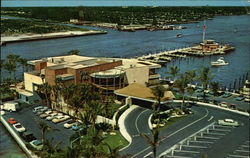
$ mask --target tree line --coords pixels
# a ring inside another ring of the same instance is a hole
[[[142,24],[146,23],[151,22],[155,19],[160,21],[167,22],[167,21],[172,22],[171,20],[176,20],[175,22],[182,22],[186,20],[186,22],[191,21],[196,21],[215,16],[216,15],[238,15],[247,14],[247,10],[243,7],[209,7],[211,6],[203,7],[85,7],[79,6],[81,7],[29,7],[31,8],[24,7],[6,8],[2,8],[2,15],[11,15],[37,19],[48,20],[53,20],[63,22],[68,21],[71,19],[78,19],[88,21],[113,23],[126,24],[134,23],[135,24]],[[23,11],[25,13],[18,14]]]

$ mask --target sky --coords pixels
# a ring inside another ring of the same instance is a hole
[[[35,6],[246,6],[250,7],[250,0],[1,0],[1,7],[15,7],[26,6],[30,7]]]

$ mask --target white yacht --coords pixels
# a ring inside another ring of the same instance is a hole
[[[225,58],[221,57],[216,61],[211,62],[211,65],[214,66],[219,66],[228,65],[229,63],[224,61],[224,59]]]

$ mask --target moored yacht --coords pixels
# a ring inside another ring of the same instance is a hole
[[[223,57],[219,57],[221,58],[217,59],[217,61],[215,61],[211,62],[211,65],[214,66],[219,66],[228,65],[229,63],[224,61],[224,58]]]

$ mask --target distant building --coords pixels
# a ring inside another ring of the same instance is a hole
[[[155,70],[161,67],[159,64],[152,63],[144,61],[139,61],[136,59],[108,58],[101,58],[89,57],[74,55],[69,55],[67,56],[50,57],[37,60],[28,61],[28,64],[33,67],[32,71],[26,72],[24,74],[24,81],[25,91],[29,93],[29,97],[31,97],[31,93],[33,93],[37,90],[38,86],[46,82],[50,85],[54,85],[56,80],[59,79],[63,82],[68,83],[81,83],[85,82],[89,83],[102,90],[106,94],[112,93],[116,90],[124,87],[132,83],[138,83],[143,85],[150,84],[158,84],[160,76]],[[23,93],[19,95],[24,95],[27,93],[21,92]],[[20,96],[20,98],[27,98],[24,96]]]

